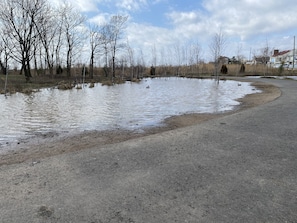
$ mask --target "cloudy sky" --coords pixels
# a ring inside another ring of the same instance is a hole
[[[221,30],[225,37],[227,42],[224,54],[230,57],[242,54],[248,57],[256,53],[262,48],[268,45],[271,49],[276,49],[285,50],[293,48],[293,36],[297,34],[297,4],[293,4],[293,0],[180,0],[68,0],[84,14],[87,16],[90,22],[97,23],[107,20],[110,15],[118,14],[129,15],[129,19],[126,32],[129,43],[136,49],[142,49],[147,54],[153,46],[159,49],[169,46],[178,45],[191,42],[199,43],[202,50],[202,55],[207,61],[210,57],[209,46],[214,35]]]

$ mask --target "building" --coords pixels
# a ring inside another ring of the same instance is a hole
[[[268,56],[255,56],[253,62],[255,64],[265,64],[269,63],[270,59],[270,57]]]
[[[274,52],[272,56],[270,57],[270,61],[269,61],[271,66],[275,68],[277,68],[281,66],[283,64],[284,67],[287,68],[297,68],[297,63],[296,52],[293,51],[295,50],[286,50],[284,51],[274,50]],[[294,57],[294,62],[293,60]]]
[[[253,65],[262,64],[269,64],[270,60],[270,57],[268,56],[254,56],[252,60],[244,61],[245,64]]]
[[[224,56],[220,56],[218,59],[218,62],[221,64],[227,64],[231,63],[231,61],[229,57]]]

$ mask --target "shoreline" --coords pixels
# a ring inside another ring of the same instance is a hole
[[[86,131],[76,134],[63,134],[61,135],[53,133],[46,134],[41,137],[30,138],[8,146],[9,147],[0,153],[0,166],[13,164],[28,161],[35,162],[39,162],[40,159],[65,153],[69,153],[91,148],[95,146],[100,149],[109,144],[119,143],[131,139],[159,133],[197,124],[206,121],[235,113],[245,109],[251,108],[274,100],[280,96],[281,92],[279,88],[273,85],[267,84],[263,82],[255,82],[247,80],[239,80],[242,81],[252,82],[250,84],[263,92],[257,93],[247,95],[243,98],[237,100],[241,103],[235,110],[217,114],[198,113],[192,114],[188,114],[177,116],[173,116],[164,120],[162,126],[143,129],[143,131],[118,130],[96,131]]]

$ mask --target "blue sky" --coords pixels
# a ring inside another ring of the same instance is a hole
[[[152,47],[160,51],[175,46],[180,46],[195,42],[199,44],[201,48],[201,56],[206,60],[210,60],[209,46],[214,35],[221,30],[226,39],[226,47],[223,54],[230,57],[241,54],[247,58],[256,54],[260,54],[261,49],[267,46],[272,50],[274,49],[285,50],[293,48],[293,36],[297,34],[297,4],[292,4],[292,0],[194,0],[86,0],[69,0],[77,9],[87,16],[89,22],[100,24],[114,14],[122,14],[129,15],[129,19],[126,32],[126,38],[134,49],[141,50],[146,56],[150,56]],[[61,0],[50,0],[58,2]]]

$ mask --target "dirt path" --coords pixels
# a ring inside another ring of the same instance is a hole
[[[7,150],[0,155],[0,165],[7,165],[15,163],[20,163],[29,160],[36,163],[40,159],[64,153],[67,153],[81,150],[97,146],[98,148],[103,147],[108,144],[116,143],[128,140],[134,138],[159,133],[165,131],[196,124],[215,118],[239,111],[240,110],[245,109],[269,102],[275,99],[281,95],[281,91],[275,86],[261,82],[256,82],[252,84],[258,89],[262,90],[262,93],[257,93],[249,95],[239,100],[242,104],[234,111],[220,114],[189,114],[180,116],[176,116],[169,118],[164,121],[165,125],[162,127],[157,127],[146,129],[142,132],[138,131],[128,131],[124,130],[108,131],[88,131],[73,135],[68,135],[46,134],[38,137],[25,140],[9,145]]]

